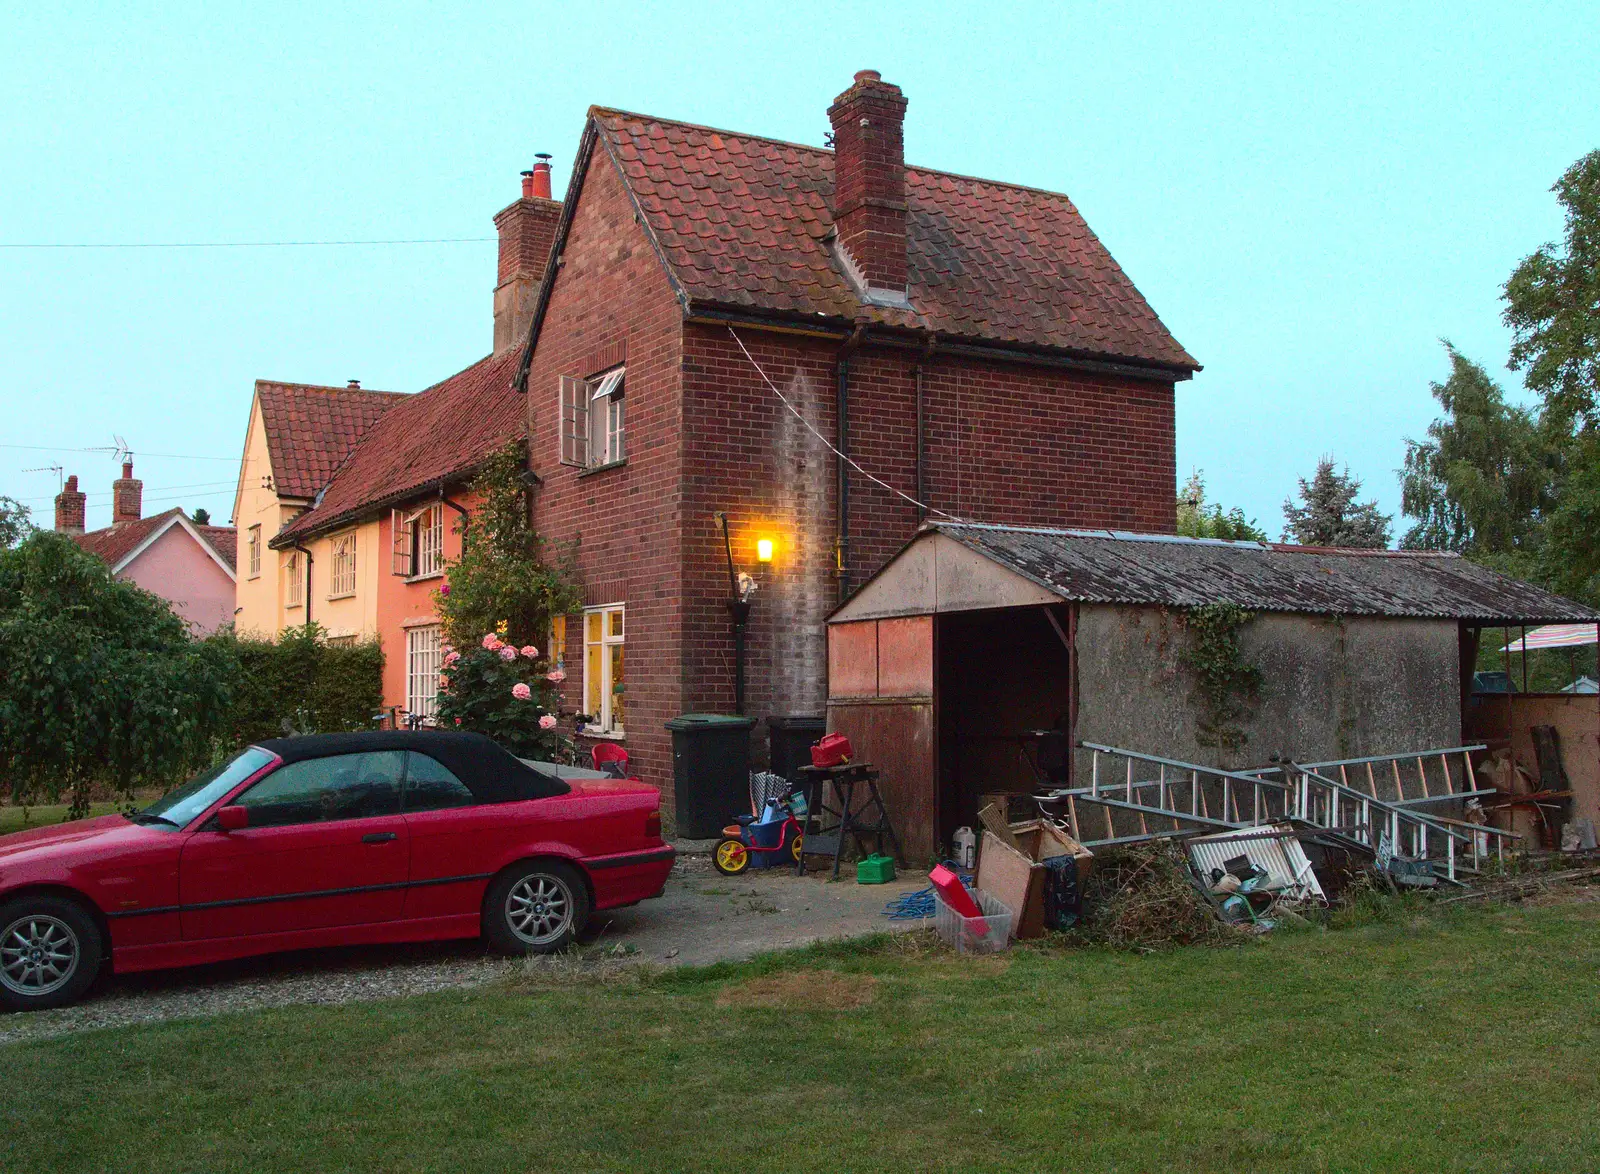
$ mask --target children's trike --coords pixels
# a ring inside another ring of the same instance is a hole
[[[737,815],[734,824],[725,827],[723,838],[716,843],[712,855],[713,866],[722,874],[732,876],[745,872],[754,863],[757,868],[796,864],[801,858],[803,842],[802,827],[789,802],[778,801],[784,817],[781,821],[758,822],[756,815]]]

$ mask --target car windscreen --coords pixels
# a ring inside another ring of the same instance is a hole
[[[237,785],[276,759],[275,755],[259,747],[250,747],[235,757],[203,773],[131,817],[136,822],[158,826],[178,828],[185,826]]]

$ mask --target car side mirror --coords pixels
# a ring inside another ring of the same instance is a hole
[[[236,805],[222,807],[217,813],[218,825],[223,832],[245,829],[249,823],[249,813],[247,807]]]

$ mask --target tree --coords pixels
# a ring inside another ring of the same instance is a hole
[[[1577,160],[1551,188],[1566,211],[1563,245],[1546,244],[1518,265],[1503,288],[1504,321],[1515,332],[1509,366],[1525,373],[1525,385],[1543,397],[1551,425],[1569,421],[1590,430],[1600,425],[1596,404],[1600,404],[1600,153],[1598,149]]]
[[[1356,503],[1361,482],[1351,476],[1347,467],[1342,474],[1335,472],[1333,457],[1321,457],[1312,480],[1299,479],[1300,506],[1286,498],[1283,507],[1285,522],[1284,538],[1304,545],[1382,548],[1388,544],[1391,516],[1380,513],[1375,501]]]
[[[457,648],[467,649],[489,632],[500,631],[514,647],[547,641],[550,617],[581,611],[582,595],[571,583],[573,559],[570,551],[554,566],[544,561],[545,545],[533,528],[524,480],[525,460],[521,442],[510,444],[491,455],[471,486],[479,501],[464,529],[461,556],[447,568],[447,582],[435,596],[446,639]]]
[[[1255,519],[1247,519],[1242,509],[1236,507],[1225,513],[1219,503],[1206,503],[1203,470],[1195,469],[1178,493],[1176,516],[1176,533],[1181,536],[1233,540],[1267,541],[1267,533],[1257,525]]]
[[[15,546],[33,529],[31,522],[31,512],[28,507],[10,497],[0,496],[0,549],[5,549]]]
[[[1417,520],[1401,540],[1402,549],[1446,549],[1500,564],[1502,568],[1528,575],[1546,514],[1554,507],[1565,444],[1544,425],[1538,413],[1506,402],[1504,392],[1482,367],[1444,343],[1453,368],[1447,381],[1430,386],[1445,415],[1429,425],[1427,441],[1407,440],[1402,474],[1402,512]]]
[[[192,519],[195,524],[202,526],[210,525],[210,516],[209,511],[203,508],[196,508],[193,512]]]
[[[223,644],[195,640],[165,600],[112,576],[106,564],[61,534],[37,530],[14,549],[0,551],[0,663],[5,664],[6,686],[0,693],[0,782],[9,784],[13,797],[54,799],[69,791],[75,814],[86,812],[92,785],[106,784],[129,796],[137,785],[165,785],[208,761],[231,702],[231,680],[236,667]]]

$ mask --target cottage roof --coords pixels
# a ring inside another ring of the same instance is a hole
[[[496,448],[526,435],[526,402],[512,390],[511,379],[521,357],[520,347],[484,359],[415,395],[406,396],[378,419],[330,479],[313,507],[294,520],[270,542],[275,549],[355,521],[382,507],[415,497],[437,483],[460,479],[480,465]]]
[[[687,312],[728,311],[836,326],[867,325],[923,331],[984,344],[1050,351],[1069,357],[1156,368],[1175,378],[1186,378],[1200,366],[1177,342],[1064,194],[912,166],[905,168],[910,311],[863,301],[833,253],[834,154],[828,150],[594,106],[573,182],[575,192],[597,144],[614,162]],[[576,201],[569,195],[566,216],[570,219]]]
[[[404,394],[355,388],[308,385],[259,380],[254,385],[261,412],[276,491],[283,496],[311,499],[322,488],[371,426],[392,407],[407,398]]]
[[[927,526],[860,591],[889,575],[915,544],[938,534],[1029,581],[1055,598],[1086,603],[1191,607],[1224,602],[1257,611],[1450,619],[1485,625],[1600,621],[1600,612],[1478,565],[1451,552],[1367,550],[1201,539],[1100,530],[1068,530],[938,522]]]
[[[174,507],[161,513],[73,536],[73,541],[108,564],[115,574],[171,527],[179,526],[199,542],[232,576],[236,565],[236,531],[233,527],[202,526],[191,522],[180,507]]]

